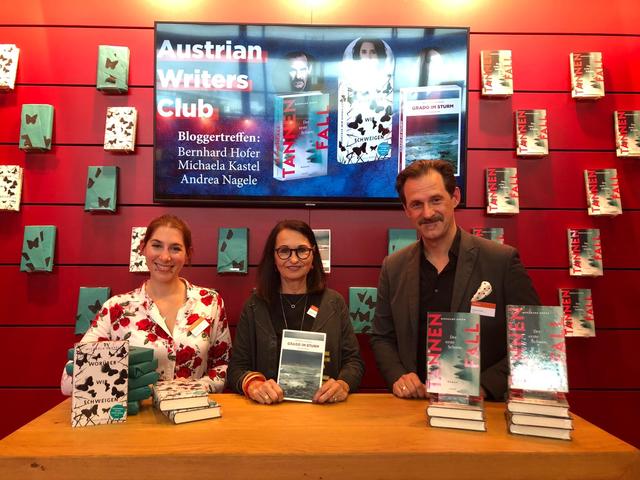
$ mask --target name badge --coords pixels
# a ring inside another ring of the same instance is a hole
[[[472,301],[471,306],[470,313],[478,314],[484,316],[495,317],[496,303],[490,303],[486,302]]]
[[[306,314],[314,318],[316,318],[317,315],[319,310],[315,305],[313,305],[307,310]]]
[[[200,335],[209,324],[203,317],[199,317],[201,318],[195,323],[190,326],[189,331],[195,336],[196,336]]]

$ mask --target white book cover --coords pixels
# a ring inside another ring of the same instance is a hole
[[[127,412],[129,341],[103,341],[101,342],[77,343],[74,347],[72,389],[71,427],[79,427],[122,422],[126,420]]]
[[[14,90],[20,50],[15,44],[0,44],[0,90],[8,90],[6,91]]]
[[[513,77],[512,54],[512,50],[483,50],[480,52],[481,64],[482,95],[489,97],[507,97],[513,95]]]
[[[109,151],[126,152],[133,152],[135,149],[136,129],[137,123],[137,111],[135,107],[108,107],[106,115],[106,119],[104,143],[104,149]]]
[[[23,167],[16,165],[0,165],[0,210],[20,211],[21,194],[23,179]]]
[[[147,272],[149,271],[147,266],[145,257],[141,254],[140,249],[141,243],[146,233],[146,227],[132,227],[130,253],[129,272]]]
[[[292,330],[284,329],[282,335],[282,341],[277,382],[284,391],[284,399],[305,402],[311,402],[314,395],[322,383],[326,337],[326,333]]]

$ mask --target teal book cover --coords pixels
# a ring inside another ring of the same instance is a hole
[[[25,226],[23,243],[20,267],[20,271],[27,272],[33,272],[40,271],[49,272],[53,271],[55,242],[56,238],[56,226]]]
[[[568,392],[565,339],[562,310],[560,306],[539,306],[507,305],[508,351],[510,370],[509,388],[516,389],[555,392]]]
[[[100,311],[102,304],[110,297],[110,287],[80,287],[79,291],[77,311],[75,325],[75,334],[83,335],[88,329],[91,322]]]
[[[88,169],[84,211],[104,211],[115,212],[117,203],[117,189],[118,167],[114,166],[89,166]]]
[[[414,229],[388,229],[388,255],[390,255],[416,242],[417,240],[417,231]]]
[[[349,287],[349,314],[353,328],[355,333],[370,333],[374,316],[377,299],[377,288],[373,287]]]
[[[559,295],[560,305],[562,309],[565,332],[565,337],[593,337],[596,335],[593,303],[591,289],[569,288],[559,288]]]
[[[54,108],[52,105],[42,104],[22,104],[19,149],[26,151],[43,151],[51,149],[52,139]]]
[[[219,228],[217,273],[247,273],[248,269],[248,228]]]
[[[98,90],[108,93],[124,93],[128,91],[130,52],[128,47],[122,46],[99,45],[98,50],[98,57],[96,85]]]
[[[426,360],[427,382],[427,392],[436,394],[478,396],[480,392],[480,316],[476,314],[459,312],[429,312],[426,319],[427,323],[427,356]]]

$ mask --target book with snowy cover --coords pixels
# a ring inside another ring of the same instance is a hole
[[[513,77],[512,54],[512,50],[483,50],[480,52],[481,64],[482,96],[490,97],[507,97],[513,95]]]
[[[315,393],[321,387],[323,371],[326,337],[326,333],[283,329],[277,383],[282,387],[284,394],[284,399],[305,402],[311,402]]]
[[[573,98],[592,99],[602,98],[605,94],[604,83],[604,72],[602,54],[601,52],[573,52],[569,54],[570,62],[571,84],[572,88],[571,92]]]
[[[400,89],[399,150],[399,172],[415,161],[422,159],[441,159],[451,162],[456,174],[460,173],[460,150],[462,95],[461,87],[454,85],[405,88]]]
[[[349,287],[349,316],[355,333],[371,333],[372,325],[377,299],[377,287]]]
[[[274,96],[274,149],[273,178],[280,181],[285,181],[326,175],[328,166],[329,126],[329,94],[316,91],[301,93]]]
[[[129,271],[132,272],[149,272],[145,257],[142,254],[140,250],[141,244],[146,233],[146,227],[132,227],[130,252]]]
[[[516,135],[517,155],[523,157],[531,156],[532,157],[543,156],[548,154],[548,134],[547,111],[544,109],[534,109],[530,110],[516,110],[515,114],[516,126]]]
[[[563,314],[564,328],[566,337],[594,337],[596,334],[595,328],[593,303],[591,289],[567,288],[559,288],[559,299]]]
[[[323,269],[326,274],[331,272],[331,229],[312,229],[315,236],[318,247],[318,252],[320,255]]]
[[[459,312],[448,313],[438,312],[428,312],[427,317],[427,354],[426,365],[427,377],[426,386],[429,393],[478,396],[480,392],[480,316],[476,314]]]
[[[616,169],[589,169],[584,171],[584,175],[588,209],[588,214],[594,216],[614,216],[622,213],[620,190],[618,174]]]
[[[519,203],[518,176],[516,168],[486,168],[486,183],[487,205],[486,210],[488,214],[515,214],[519,213]]]
[[[600,233],[600,229],[578,229],[571,228],[567,229],[570,266],[570,276],[603,276],[603,254]]]
[[[199,407],[203,408],[209,406],[208,393],[207,389],[201,382],[185,379],[175,379],[173,380],[157,382],[153,387],[153,401],[156,408],[164,412],[170,410]]]
[[[19,211],[20,209],[21,195],[23,179],[23,167],[16,165],[0,165],[0,210]]]
[[[508,356],[510,369],[509,388],[553,392],[567,392],[568,388],[564,329],[562,317],[562,308],[555,306],[507,305]]]
[[[477,227],[471,230],[472,235],[476,236],[497,242],[497,243],[504,244],[504,228],[500,227],[495,227],[481,228]]]
[[[614,111],[614,120],[616,144],[616,153],[618,157],[633,157],[640,156],[640,110],[633,111]]]
[[[107,341],[83,343],[78,343],[74,345],[72,389],[71,426],[78,427],[125,422],[127,415],[129,341]]]

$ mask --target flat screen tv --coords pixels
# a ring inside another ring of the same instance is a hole
[[[154,201],[161,202],[215,202],[230,205],[246,204],[320,206],[378,206],[399,204],[393,184],[399,171],[416,159],[443,159],[452,163],[464,194],[465,183],[469,29],[465,28],[257,25],[239,24],[192,24],[159,22],[155,24],[155,94]]]

